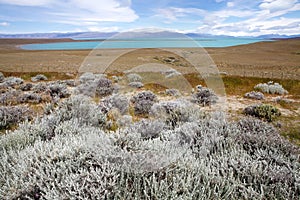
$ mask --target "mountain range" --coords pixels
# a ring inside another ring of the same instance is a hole
[[[222,38],[226,37],[231,38],[236,38],[232,36],[222,35],[213,35],[207,34],[191,33],[183,34],[174,32],[164,31],[149,32],[145,31],[140,31],[138,32],[124,32],[120,33],[116,32],[81,32],[59,33],[39,33],[17,34],[0,34],[0,38],[25,38],[30,39],[28,38],[45,39],[43,38],[52,39],[66,38],[79,39],[105,39],[113,37],[118,38],[130,38],[132,37],[137,38],[158,37],[184,37],[184,35],[193,38],[216,38],[220,37]],[[249,38],[272,39],[273,38],[279,39],[290,38],[300,37],[300,34],[296,35],[287,35],[271,34],[269,35],[264,35],[253,37],[246,37]]]

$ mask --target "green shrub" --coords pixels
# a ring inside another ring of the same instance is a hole
[[[277,117],[281,115],[281,112],[275,107],[271,105],[267,104],[261,104],[259,105],[253,105],[249,106],[244,109],[244,113],[247,115],[250,115],[256,117],[260,119],[263,119],[269,122],[270,122],[274,121]]]

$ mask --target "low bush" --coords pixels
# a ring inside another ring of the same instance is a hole
[[[6,79],[4,80],[6,84],[7,84],[11,87],[13,87],[17,85],[21,85],[24,81],[23,79],[16,77],[6,77],[8,78],[4,78]]]
[[[157,100],[157,98],[155,94],[150,91],[142,91],[133,96],[130,101],[133,103],[134,109],[135,114],[149,114],[149,112],[152,106]]]
[[[274,94],[278,94],[282,95],[284,94],[288,94],[288,91],[283,88],[283,86],[278,83],[274,83],[271,81],[267,83],[263,83],[257,84],[254,88],[254,89],[260,91],[264,93]]]
[[[140,82],[131,82],[127,85],[134,88],[140,88],[144,87],[144,84]]]
[[[18,102],[21,103],[41,103],[42,101],[43,100],[41,95],[40,94],[32,93],[23,93],[25,94],[21,94],[18,98]]]
[[[25,91],[29,91],[33,88],[33,84],[31,83],[25,83],[27,84],[22,84],[19,88],[20,90]]]
[[[55,83],[51,83],[48,87],[50,92],[51,97],[65,98],[69,96],[70,96],[70,94],[67,88],[66,84],[57,83],[53,82]]]
[[[49,79],[44,75],[42,74],[39,74],[33,77],[31,77],[31,81],[34,82],[41,81],[45,81]]]
[[[217,95],[215,94],[213,90],[209,89],[210,88],[203,87],[199,85],[199,87],[198,85],[194,94],[192,94],[192,102],[197,104],[203,106],[211,105],[216,103],[218,99]]]
[[[15,105],[19,103],[19,101],[18,100],[21,94],[20,91],[13,89],[9,89],[8,91],[1,94],[0,95],[0,105]]]
[[[1,71],[0,73],[0,83],[4,81],[5,79],[5,77]]]
[[[3,129],[8,129],[12,126],[14,126],[23,121],[31,119],[31,114],[32,114],[31,110],[27,107],[23,106],[0,106],[0,130]]]
[[[96,95],[101,96],[99,97],[103,96],[106,96],[112,94],[114,90],[114,87],[112,81],[106,78],[99,78],[101,79],[97,79],[95,83],[96,85]]]
[[[277,117],[281,115],[280,111],[275,107],[271,105],[265,104],[258,104],[260,105],[255,105],[249,106],[244,109],[244,114],[249,115],[256,117],[260,119],[263,119],[269,122],[270,122],[274,121]]]
[[[174,69],[169,69],[171,70],[168,70],[162,73],[165,75],[165,78],[170,78],[178,76],[182,75],[181,74],[181,73]]]
[[[166,89],[165,93],[170,96],[173,96],[177,97],[181,96],[181,94],[179,90],[175,89]]]
[[[259,100],[263,100],[264,98],[264,97],[263,93],[259,92],[252,91],[247,93],[243,96],[246,98],[254,99]]]
[[[128,111],[129,105],[129,101],[127,97],[123,95],[118,94],[114,94],[112,95],[107,97],[100,102],[99,106],[102,112],[106,113],[110,111],[111,109],[116,108],[117,108],[122,115],[126,114]]]
[[[130,83],[133,82],[142,82],[142,78],[139,74],[133,73],[132,74],[128,74],[127,77],[127,78]]]

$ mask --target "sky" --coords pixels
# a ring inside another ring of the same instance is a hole
[[[25,33],[73,32],[84,32],[88,31],[109,32],[120,32],[135,29],[151,28],[156,29],[162,29],[184,33],[195,33],[219,35],[244,36],[255,36],[269,34],[295,35],[300,33],[300,5],[299,0],[0,0],[0,33],[8,34]]]

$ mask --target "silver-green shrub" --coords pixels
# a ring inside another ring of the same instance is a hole
[[[45,81],[49,79],[44,75],[42,74],[39,74],[33,77],[31,77],[31,81],[34,82],[41,81]]]
[[[131,82],[127,85],[133,88],[140,88],[144,87],[144,84],[140,82]]]
[[[3,129],[7,129],[11,127],[12,126],[16,125],[21,122],[27,120],[31,119],[32,112],[28,107],[24,106],[0,106],[0,130]]]
[[[214,91],[208,88],[204,87],[203,87],[200,85],[198,85],[194,94],[192,94],[192,102],[197,104],[200,105],[205,106],[215,104],[217,102],[218,98]]]
[[[4,81],[5,77],[3,73],[1,71],[0,73],[0,83]]]
[[[128,74],[127,77],[127,78],[130,83],[133,82],[142,82],[142,78],[139,74],[133,73],[132,74]]]
[[[122,115],[126,114],[128,112],[129,106],[129,99],[124,95],[118,94],[114,94],[112,95],[107,97],[102,100],[101,101],[99,104],[100,109],[105,113],[106,113],[112,109],[115,108],[117,108]]]
[[[263,83],[257,84],[254,88],[254,89],[260,91],[264,93],[274,94],[278,94],[282,95],[284,94],[288,94],[288,91],[283,88],[283,86],[278,83],[274,83],[271,81],[267,83]]]
[[[264,97],[263,93],[259,92],[252,91],[247,93],[243,96],[246,98],[254,99],[259,100],[263,100],[264,98]]]

